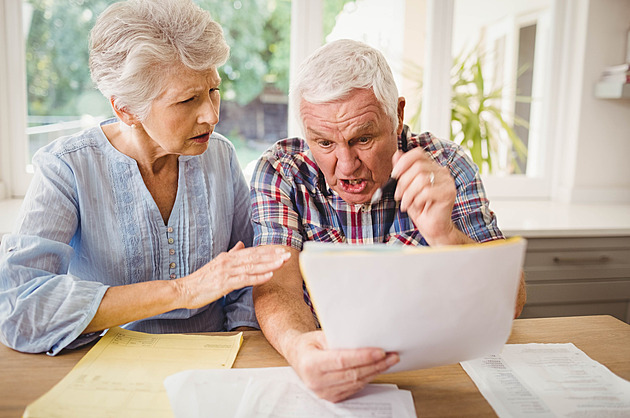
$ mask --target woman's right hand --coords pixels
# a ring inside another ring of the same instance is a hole
[[[193,309],[202,307],[219,299],[234,290],[249,286],[259,285],[266,282],[273,276],[273,272],[283,265],[291,256],[290,252],[278,247],[264,246],[246,248],[240,240],[232,249],[227,252],[222,253],[211,261],[190,275],[178,279],[174,281],[177,286],[180,300],[179,304],[182,308]]]

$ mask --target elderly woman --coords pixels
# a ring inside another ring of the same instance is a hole
[[[33,159],[37,170],[24,202],[14,233],[4,237],[0,249],[0,341],[19,351],[58,353],[63,349],[79,346],[97,338],[102,330],[119,325],[129,329],[153,333],[215,331],[257,327],[249,286],[265,283],[290,255],[286,252],[265,248],[250,248],[252,237],[248,188],[230,142],[213,130],[219,119],[219,76],[216,68],[225,63],[229,53],[221,28],[207,13],[188,0],[131,0],[114,4],[99,17],[91,34],[90,68],[94,82],[111,103],[117,118],[103,122],[100,126],[57,140],[40,150]]]

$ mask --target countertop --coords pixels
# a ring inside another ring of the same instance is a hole
[[[589,204],[563,203],[547,201],[505,201],[497,200],[491,202],[490,207],[496,214],[499,226],[507,237],[518,235],[528,238],[549,237],[583,237],[630,236],[630,204]]]
[[[547,201],[508,201],[496,200],[491,202],[491,209],[496,213],[499,225],[503,232],[508,236],[520,235],[526,238],[551,237],[630,236],[630,204],[571,204]],[[21,203],[21,199],[0,200],[0,236],[11,231]]]

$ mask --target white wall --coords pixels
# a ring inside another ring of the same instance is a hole
[[[565,73],[570,80],[568,87],[579,92],[573,99],[569,96],[565,102],[570,113],[577,112],[563,119],[574,125],[564,130],[569,137],[558,141],[566,141],[565,147],[566,153],[555,160],[561,166],[557,180],[556,198],[561,201],[602,203],[611,202],[630,202],[630,103],[630,99],[615,100],[594,98],[593,90],[604,67],[619,64],[625,60],[627,31],[630,27],[630,0],[591,0],[576,21],[575,27],[569,31],[574,37],[574,43],[568,43],[578,48],[583,44],[583,54],[578,52],[573,74]]]

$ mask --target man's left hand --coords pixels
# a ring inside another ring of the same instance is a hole
[[[394,168],[392,174],[398,181],[394,197],[401,202],[401,210],[407,212],[420,232],[430,245],[442,245],[458,243],[461,234],[452,222],[451,217],[457,191],[454,180],[448,168],[438,164],[421,148],[416,148],[406,153],[398,151],[394,154],[393,159]]]

